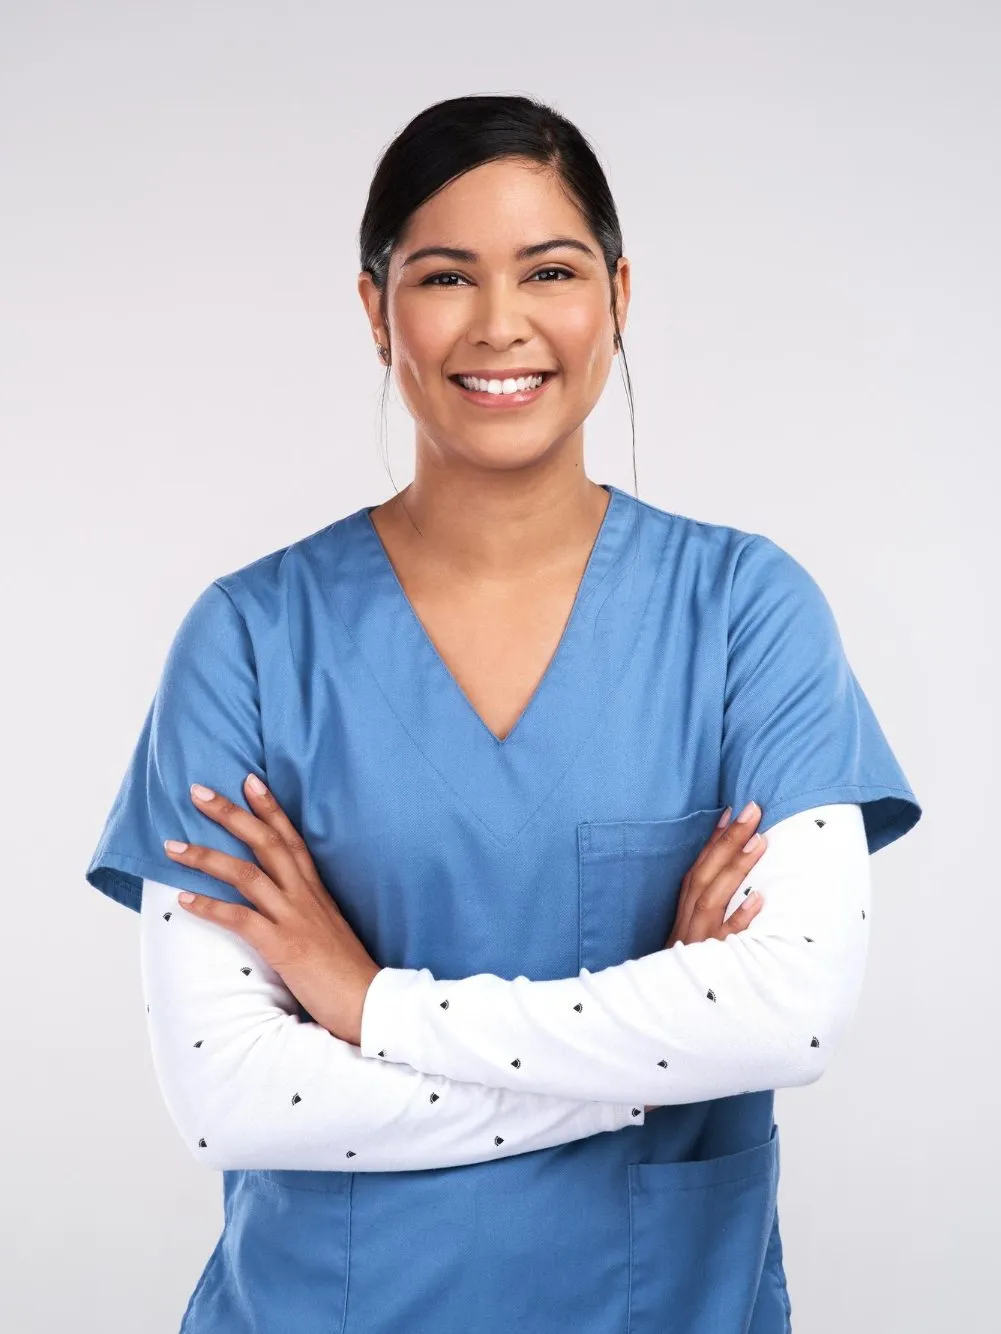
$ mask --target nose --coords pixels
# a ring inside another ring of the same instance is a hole
[[[472,346],[486,346],[501,351],[515,344],[530,341],[534,331],[527,310],[527,298],[516,283],[499,276],[495,281],[483,281],[474,293],[466,337]]]

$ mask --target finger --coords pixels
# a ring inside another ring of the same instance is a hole
[[[675,931],[681,937],[685,936],[691,923],[692,913],[707,884],[711,883],[722,868],[735,857],[760,817],[760,810],[755,803],[747,803],[738,821],[732,822],[726,817],[731,808],[727,807],[712,834],[684,878],[675,917]]]
[[[713,832],[686,873],[683,879],[676,907],[672,937],[682,938],[688,926],[696,899],[701,891],[701,880],[705,863],[712,849],[716,847],[723,838],[729,825],[732,808],[727,806],[719,819]]]
[[[681,892],[678,896],[678,905],[674,912],[674,934],[681,938],[689,926],[695,902],[702,891],[703,883],[712,878],[731,852],[727,852],[727,848],[733,848],[734,833],[730,818],[734,807],[727,806],[694,861],[686,872],[681,884]],[[752,806],[749,820],[746,806],[741,812],[741,825],[747,827],[754,816],[755,806]]]
[[[183,908],[194,916],[211,921],[241,936],[247,943],[255,946],[259,936],[260,914],[241,904],[232,904],[204,895],[184,891],[178,894],[178,901]]]
[[[198,809],[250,847],[257,861],[271,879],[277,893],[287,892],[302,881],[302,872],[281,835],[256,815],[211,789],[197,783],[191,785],[191,799]]]
[[[703,846],[692,865],[692,869],[698,867],[706,858],[711,850],[721,839],[732,818],[732,807],[728,805],[721,815],[719,820],[710,837]]]
[[[728,858],[710,880],[704,879],[709,872],[703,870],[695,880],[695,885],[687,907],[690,911],[689,930],[698,930],[709,924],[709,930],[714,931],[721,921],[722,912],[743,880],[766,851],[767,837],[755,831],[751,837],[755,841],[747,847],[748,840],[743,832],[726,841]]]
[[[767,848],[767,838],[763,835],[757,835],[754,844],[746,851],[742,848],[732,854],[730,862],[724,865],[710,883],[703,886],[693,902],[689,928],[695,931],[708,929],[713,934],[722,921],[722,913],[737,889]]]
[[[257,775],[250,773],[244,781],[244,789],[255,815],[279,835],[295,862],[302,877],[315,887],[324,890],[322,881],[305,841],[272,793]]]
[[[240,859],[213,848],[167,839],[164,843],[164,850],[171,860],[198,870],[237,889],[240,894],[273,919],[275,912],[280,905],[280,890],[257,864]]]
[[[752,891],[741,906],[732,913],[723,924],[721,938],[737,933],[747,928],[764,906],[764,901],[761,895],[756,891]]]
[[[723,828],[718,827],[706,845],[693,867],[698,869],[698,878],[706,882],[710,881],[739,853],[759,824],[762,812],[760,807],[755,801],[747,803],[736,819],[727,823]]]

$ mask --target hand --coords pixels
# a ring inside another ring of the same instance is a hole
[[[724,922],[723,915],[735,891],[766,849],[768,839],[762,834],[748,853],[742,850],[760,821],[761,809],[754,802],[748,820],[718,826],[700,852],[683,880],[673,927],[666,948],[678,943],[691,943],[711,938],[722,939],[746,928],[763,906],[763,899],[755,890]],[[648,1112],[656,1108],[647,1106],[644,1110]]]
[[[316,1021],[336,1037],[360,1047],[362,1009],[370,982],[380,969],[361,944],[320,879],[304,841],[269,791],[254,792],[249,775],[243,786],[251,812],[216,793],[203,799],[192,790],[191,797],[197,808],[250,847],[258,862],[249,862],[205,846],[188,844],[182,852],[164,848],[170,858],[233,886],[259,910],[197,894],[190,902],[179,901],[186,911],[236,932],[280,975],[290,991]]]
[[[761,834],[748,852],[742,851],[760,821],[761,811],[756,803],[751,803],[749,818],[716,828],[683,879],[673,927],[666,945],[668,949],[678,943],[694,943],[712,938],[721,940],[746,928],[763,906],[763,899],[756,891],[749,894],[736,910],[724,921],[724,913],[734,893],[768,846],[766,836]]]

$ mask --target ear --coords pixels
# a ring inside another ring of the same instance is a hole
[[[619,332],[624,333],[626,325],[630,298],[630,289],[631,279],[629,262],[623,255],[618,261],[613,286],[616,313]]]
[[[358,280],[358,289],[371,329],[374,342],[379,343],[385,346],[389,343],[388,332],[383,322],[380,306],[382,294],[376,286],[370,273],[364,270],[359,273]]]

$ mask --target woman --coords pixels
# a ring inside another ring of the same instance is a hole
[[[868,855],[911,829],[922,812],[847,661],[830,607],[807,571],[767,537],[670,513],[585,477],[582,432],[623,344],[630,274],[607,181],[585,138],[554,110],[523,97],[459,97],[424,110],[391,144],[377,167],[362,225],[359,288],[378,353],[416,422],[415,482],[384,504],[364,508],[211,583],[185,616],[87,876],[91,884],[141,914],[143,979],[156,1069],[170,1110],[195,1159],[224,1173],[225,1226],[183,1315],[182,1331],[407,1334],[621,1334],[777,1334],[791,1327],[776,1204],[779,1159],[772,1090],[817,1080],[849,1021],[862,979],[869,906]]]

